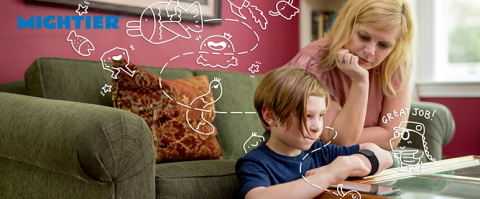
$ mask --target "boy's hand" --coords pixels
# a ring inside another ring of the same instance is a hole
[[[344,180],[351,174],[355,172],[359,172],[367,175],[370,171],[364,164],[362,160],[358,157],[354,156],[338,156],[333,162],[328,165],[307,171],[305,177],[314,175],[319,176],[323,176],[325,175],[329,177],[325,178],[330,180],[329,184],[337,184]]]

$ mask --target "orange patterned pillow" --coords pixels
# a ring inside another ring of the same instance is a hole
[[[215,116],[215,110],[213,96],[210,87],[215,87],[220,80],[215,80],[209,84],[208,79],[205,75],[182,79],[170,80],[161,79],[161,86],[158,78],[128,61],[123,60],[113,62],[113,67],[119,68],[123,68],[127,65],[134,73],[132,77],[123,71],[118,74],[117,79],[113,79],[112,86],[112,95],[114,107],[132,112],[143,118],[152,131],[156,153],[156,163],[165,162],[207,159],[217,159],[221,158],[220,146],[216,137],[217,132],[212,123]]]

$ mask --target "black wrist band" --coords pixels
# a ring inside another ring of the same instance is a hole
[[[370,150],[366,149],[363,149],[359,151],[355,154],[361,154],[368,158],[371,164],[371,170],[369,174],[367,176],[373,175],[378,171],[379,163],[377,158],[374,153]]]

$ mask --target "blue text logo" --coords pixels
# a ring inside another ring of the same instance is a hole
[[[77,29],[85,28],[86,29],[103,29],[119,29],[118,24],[117,26],[119,20],[117,16],[81,16],[55,16],[52,15],[44,17],[42,20],[42,16],[32,16],[27,20],[18,15],[18,29],[22,29],[26,28],[33,29],[42,29],[43,26],[47,29],[71,29],[73,20],[74,24],[74,28]]]

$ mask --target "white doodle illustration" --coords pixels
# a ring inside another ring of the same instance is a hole
[[[265,138],[263,136],[257,135],[257,133],[256,132],[252,132],[252,134],[246,141],[243,146],[245,153],[247,153],[257,147],[262,143],[265,143]]]
[[[305,177],[302,173],[302,162],[301,162],[299,166],[299,172],[301,176],[304,180],[305,182],[310,183]],[[330,141],[323,146],[319,148],[315,149],[311,151],[312,154],[318,151],[327,146],[332,142]],[[335,131],[335,135],[332,140],[336,138],[338,134],[338,132],[331,127],[327,126],[323,127],[334,131]],[[305,160],[310,154],[311,153],[307,153],[302,159],[302,161]],[[312,183],[311,185],[317,188],[322,189],[322,188],[317,185],[316,185]],[[324,190],[328,191],[330,190],[326,189]]]
[[[337,187],[337,192],[332,192],[333,194],[342,198],[344,197],[356,199],[361,199],[361,195],[358,191],[354,190],[350,190],[346,192],[343,191],[343,184],[338,184]]]
[[[104,93],[111,92],[111,90],[112,86],[107,84],[106,83],[104,87],[102,87]]]
[[[201,64],[203,66],[209,66],[214,68],[217,67],[223,68],[227,68],[231,66],[238,66],[238,59],[234,57],[235,51],[233,44],[230,40],[231,37],[232,36],[226,33],[223,35],[214,35],[207,38],[201,43],[199,54],[201,55],[196,59],[197,64]]]
[[[251,5],[249,1],[247,0],[228,0],[226,1],[230,3],[230,8],[232,13],[243,19],[248,19],[242,14],[242,9],[247,8],[255,22],[259,24],[264,31],[267,27],[268,21],[261,10],[256,6],[255,5]]]
[[[106,96],[104,95],[108,92],[112,92],[111,91],[112,86],[107,84],[104,84],[106,85],[102,87],[102,90],[104,91],[100,91],[100,93],[102,96]]]
[[[250,68],[248,70],[253,74],[259,72],[259,64],[261,64],[260,62],[256,61],[255,63],[257,64],[252,64]]]
[[[76,13],[80,16],[84,15],[82,14],[87,14],[88,12],[87,13],[88,6],[84,6],[80,4],[78,4],[78,9],[77,7]]]
[[[293,0],[289,0],[287,1],[284,0],[277,2],[276,6],[277,12],[269,11],[269,14],[272,16],[281,16],[287,20],[291,20],[296,14],[300,12],[300,10],[292,5],[293,4]]]
[[[390,146],[394,154],[394,158],[399,159],[400,163],[400,167],[397,172],[420,172],[423,170],[423,166],[426,165],[435,164],[436,161],[429,153],[426,141],[425,140],[425,126],[421,123],[410,121],[404,121],[399,124],[399,127],[394,127],[394,137],[390,141]],[[425,152],[421,152],[420,150],[410,149],[405,149],[406,146],[413,144],[412,139],[410,138],[417,137],[415,140],[421,140]],[[393,140],[401,137],[398,147],[400,150],[393,149]],[[409,123],[416,124],[415,129],[410,129],[404,128],[401,126],[405,126]],[[427,159],[433,161],[429,163],[423,163],[421,158],[425,155]],[[416,167],[419,166],[419,168]]]
[[[135,72],[128,68],[130,58],[129,57],[128,52],[125,48],[116,47],[106,52],[105,52],[100,59],[103,69],[112,72],[111,78],[116,79],[117,79],[117,76],[122,70],[130,76],[133,77]],[[126,60],[126,64],[121,64],[120,63],[118,67],[113,67],[112,62],[113,61],[118,61],[122,59],[122,58]]]
[[[95,50],[94,46],[91,41],[84,37],[76,34],[77,33],[73,30],[72,30],[67,37],[67,41],[71,41],[70,42],[74,50],[79,54],[83,56],[88,56],[92,53],[89,51],[91,51]]]
[[[129,47],[131,50],[135,50],[134,46],[133,45],[132,43]]]
[[[178,2],[178,0],[169,0],[171,1],[158,2],[147,7],[141,14],[139,21],[130,21],[126,23],[126,32],[129,37],[142,37],[150,43],[155,44],[162,44],[173,40],[179,37],[186,39],[190,39],[191,35],[190,31],[198,33],[203,31],[203,18],[200,4],[198,1],[191,4],[186,8],[181,7]],[[186,27],[181,23],[185,16],[181,13],[187,13],[191,14],[193,23],[186,23]],[[162,20],[162,14],[163,13],[164,17]]]
[[[221,83],[220,84],[221,79],[215,77],[209,84],[209,89],[206,93],[199,96],[192,100],[192,101],[189,106],[187,106],[178,102],[177,103],[177,104],[182,105],[189,108],[190,109],[186,111],[186,120],[191,129],[198,133],[205,135],[209,135],[213,133],[215,129],[214,125],[207,121],[204,117],[204,113],[207,112],[211,112],[203,109],[210,105],[211,105],[218,101],[221,97],[223,92],[223,89]],[[203,122],[198,123],[197,126],[193,127],[189,119],[189,113],[190,111],[201,111],[201,117],[203,121]],[[204,97],[208,95],[212,90],[213,89],[217,89],[221,92],[220,93],[216,99],[215,99],[211,102],[207,102]],[[213,129],[209,132],[203,132],[199,131],[199,126],[207,124]],[[192,106],[197,100],[201,100],[203,104],[206,104],[200,108],[202,109],[194,108],[192,110]],[[168,95],[164,92],[164,94]]]

